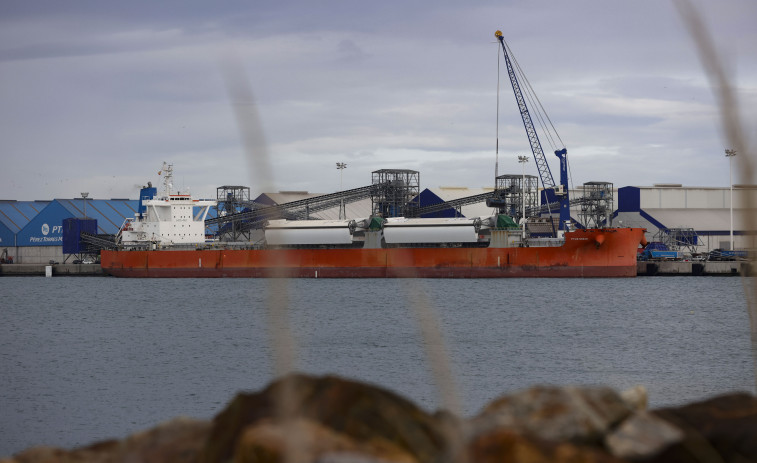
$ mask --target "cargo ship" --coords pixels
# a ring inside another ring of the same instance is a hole
[[[217,201],[193,199],[189,194],[173,193],[171,189],[171,165],[163,165],[165,192],[160,198],[153,187],[142,188],[138,213],[125,221],[117,238],[118,249],[101,251],[101,266],[106,273],[119,277],[164,277],[195,278],[246,277],[344,278],[484,278],[521,277],[636,277],[637,248],[646,245],[643,228],[599,228],[567,230],[552,238],[528,237],[510,217],[497,214],[490,217],[429,219],[396,217],[335,220],[268,220],[258,232],[258,240],[242,243],[228,243],[207,237],[204,220]]]
[[[499,175],[495,166],[496,197],[488,197],[485,202],[495,213],[488,217],[429,219],[401,217],[423,215],[409,202],[418,201],[417,172],[404,170],[375,170],[371,188],[384,188],[378,196],[371,190],[372,212],[370,217],[351,220],[288,220],[262,213],[251,220],[252,215],[232,210],[234,224],[254,228],[246,242],[206,239],[204,220],[215,201],[198,201],[185,194],[172,194],[170,178],[171,166],[163,164],[165,194],[158,199],[154,188],[143,188],[136,217],[127,220],[117,238],[118,249],[101,251],[101,265],[105,272],[120,277],[266,277],[329,278],[392,278],[403,277],[438,278],[563,277],[635,277],[638,246],[645,246],[644,229],[603,227],[610,222],[612,184],[590,181],[581,203],[582,211],[593,211],[597,217],[583,222],[595,228],[571,228],[566,147],[554,151],[560,162],[560,183],[554,181],[501,34],[497,30],[509,77],[539,173],[542,186],[542,206],[537,207],[534,200],[538,187],[525,176],[525,155],[517,158],[524,168],[522,176]],[[544,206],[551,217],[556,203],[560,217],[557,226],[550,217],[551,237],[527,233],[528,217],[542,217]],[[342,209],[345,196],[340,196]],[[525,204],[530,197],[530,210]]]
[[[218,277],[286,277],[309,278],[489,278],[512,277],[636,277],[636,250],[643,239],[644,230],[637,228],[614,228],[610,229],[583,229],[566,232],[563,244],[559,246],[490,247],[484,248],[447,247],[443,248],[422,247],[363,249],[328,248],[322,249],[238,249],[234,248],[185,250],[178,249],[101,251],[101,266],[106,273],[120,277],[182,277],[195,278]]]

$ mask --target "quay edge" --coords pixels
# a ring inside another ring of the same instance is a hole
[[[46,272],[46,267],[52,267],[52,276],[106,276],[99,264],[62,264],[0,264],[0,276],[45,276]]]
[[[753,262],[737,261],[699,262],[693,261],[661,261],[657,262],[639,261],[637,264],[637,276],[735,276],[740,275],[749,276],[754,275],[754,266]]]
[[[655,262],[643,261],[637,263],[637,276],[733,276],[742,275],[749,276],[754,275],[754,264],[747,262]],[[45,276],[45,267],[51,266],[53,276],[108,276],[98,264],[0,264],[0,276]]]

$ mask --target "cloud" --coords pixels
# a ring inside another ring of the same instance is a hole
[[[97,2],[57,3],[4,2],[0,22],[0,148],[3,159],[0,189],[1,198],[20,199],[71,196],[88,189],[94,197],[107,197],[121,183],[117,196],[129,196],[133,183],[143,183],[162,161],[174,162],[176,172],[196,194],[213,197],[218,184],[246,184],[245,155],[219,71],[219,61],[229,51],[241,58],[254,90],[278,188],[329,192],[338,187],[333,162],[350,160],[344,187],[370,184],[372,169],[409,167],[421,171],[422,187],[449,184],[480,186],[492,183],[496,141],[497,44],[493,43],[493,30],[501,29],[572,156],[574,182],[602,179],[620,185],[668,182],[725,186],[728,176],[714,102],[690,41],[670,4],[650,0],[612,5],[596,0],[565,3],[512,1],[461,5],[456,2],[355,4],[351,2],[260,2],[255,5],[234,1],[209,6],[201,2],[167,2],[120,5]],[[756,17],[757,7],[750,1],[730,0],[716,5],[700,1],[719,47],[728,52],[746,127],[757,127],[757,64],[750,47],[757,37],[749,18]],[[500,81],[499,128],[500,171],[520,171],[514,156],[531,152],[508,81]],[[549,162],[557,166],[543,139]]]

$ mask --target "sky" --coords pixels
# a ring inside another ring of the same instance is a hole
[[[497,125],[498,45],[493,34],[499,28],[567,148],[574,187],[589,181],[607,181],[619,186],[662,183],[722,187],[729,185],[729,166],[717,102],[690,37],[673,2],[663,0],[483,1],[236,1],[27,1],[0,1],[0,199],[25,200],[79,197],[82,191],[94,198],[136,198],[140,186],[157,181],[162,162],[174,164],[174,186],[201,197],[215,197],[218,186],[249,185],[252,195],[289,189],[325,193],[371,184],[371,172],[381,169],[419,170],[421,189],[442,186],[492,187],[498,134],[499,173],[522,173],[516,157],[531,151],[509,82],[501,73]],[[748,147],[754,147],[757,124],[757,3],[752,0],[692,1],[704,18],[734,87]],[[239,94],[227,92],[229,62],[251,89],[258,118],[253,148],[267,152],[268,168],[251,150],[234,116]],[[557,177],[557,159],[545,144],[548,162]],[[533,158],[525,173],[537,175]],[[335,168],[338,161],[348,164],[342,173]]]

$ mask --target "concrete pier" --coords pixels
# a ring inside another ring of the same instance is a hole
[[[710,262],[698,261],[641,261],[637,263],[637,276],[683,276],[687,275],[698,276],[702,275],[707,276],[732,276],[745,274],[747,275],[751,274],[751,267],[750,262],[728,261],[714,261]]]
[[[52,276],[104,276],[105,274],[102,270],[100,264],[51,264],[4,264],[0,265],[0,276],[45,276],[45,268],[48,266],[52,267]]]

